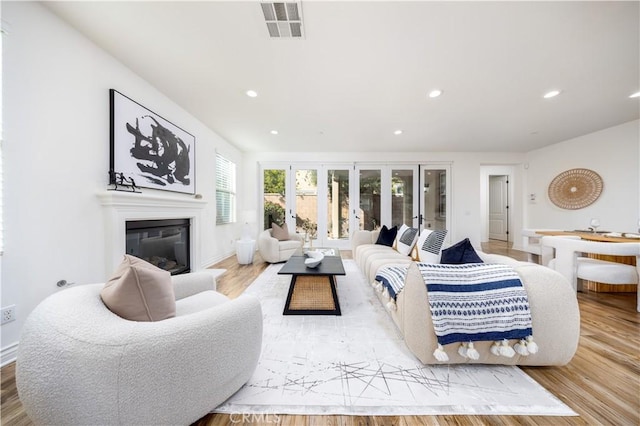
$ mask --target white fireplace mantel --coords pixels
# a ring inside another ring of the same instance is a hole
[[[126,251],[126,221],[149,220],[178,219],[185,218],[190,219],[190,249],[191,257],[190,262],[192,271],[201,269],[200,228],[202,212],[208,203],[202,199],[188,198],[190,196],[169,196],[119,191],[107,191],[97,194],[100,201],[105,210],[105,228],[106,270],[108,274],[119,265]]]

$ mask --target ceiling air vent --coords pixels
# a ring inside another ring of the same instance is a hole
[[[303,34],[302,29],[301,2],[262,2],[261,5],[270,38],[302,38]]]

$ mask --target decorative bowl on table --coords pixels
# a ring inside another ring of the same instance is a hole
[[[306,267],[310,268],[314,268],[318,266],[322,261],[324,257],[324,253],[317,251],[309,251],[305,254],[308,256],[305,260],[304,262]]]

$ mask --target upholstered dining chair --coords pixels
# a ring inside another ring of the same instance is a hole
[[[262,333],[262,316],[260,302],[252,296],[244,295],[232,300],[217,292],[213,275],[206,271],[172,277],[176,303],[176,317],[153,322],[133,321],[124,319],[110,311],[101,300],[100,294],[103,284],[84,285],[63,290],[50,296],[38,305],[25,322],[18,351],[16,379],[20,399],[28,415],[35,424],[68,425],[135,425],[190,424],[201,418],[237,391],[253,374],[261,351]]]
[[[540,231],[561,231],[558,229],[542,229],[544,228],[528,229],[526,228],[521,230],[523,251],[527,252],[528,256],[528,261],[533,263],[537,263],[541,264],[542,262],[541,240],[543,236],[537,232]]]
[[[578,279],[586,280],[615,285],[626,284],[638,284],[640,275],[640,243],[632,243],[597,242],[573,238],[546,236],[541,239],[542,250],[546,257],[552,248],[555,252],[555,257],[548,262],[548,266],[565,276],[570,282],[575,290],[578,290]],[[610,261],[585,257],[585,253],[615,256],[635,256],[637,265],[631,265]],[[637,309],[640,313],[640,296],[637,302]],[[640,295],[640,285],[637,293]]]

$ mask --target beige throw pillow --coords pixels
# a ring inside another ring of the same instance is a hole
[[[272,223],[272,236],[280,241],[285,241],[290,239],[288,228],[286,223],[285,223],[281,226],[277,225],[276,223]]]
[[[100,294],[103,301],[110,310],[124,319],[135,321],[158,321],[176,316],[176,309],[175,296],[170,273],[134,256],[125,255],[123,261],[105,285]]]

